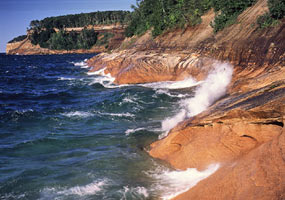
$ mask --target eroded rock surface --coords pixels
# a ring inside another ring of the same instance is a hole
[[[285,193],[285,86],[285,20],[276,26],[261,30],[256,25],[257,18],[268,10],[266,0],[259,0],[253,7],[249,8],[238,17],[238,23],[214,35],[210,26],[214,16],[213,10],[204,16],[202,24],[182,30],[178,30],[167,33],[153,40],[148,33],[134,42],[130,39],[123,45],[129,49],[125,50],[121,49],[110,54],[101,54],[90,60],[91,71],[96,71],[101,69],[115,77],[116,84],[155,82],[159,81],[180,80],[190,77],[200,80],[204,80],[213,68],[216,59],[222,62],[229,62],[235,67],[231,83],[228,86],[227,93],[205,111],[194,117],[186,119],[170,131],[167,137],[151,144],[149,152],[151,156],[169,162],[173,167],[178,169],[197,168],[201,170],[214,163],[219,163],[221,167],[216,173],[199,183],[187,192],[179,195],[175,199],[265,199],[285,199]]]

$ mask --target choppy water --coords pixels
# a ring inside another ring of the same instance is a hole
[[[154,199],[167,198],[187,189],[216,170],[218,165],[210,166],[208,170],[202,172],[192,169],[185,171],[173,171],[164,164],[149,157],[144,148],[157,139],[161,135],[165,135],[170,127],[163,126],[163,122],[168,124],[180,122],[192,105],[181,107],[183,101],[196,100],[198,90],[191,86],[204,83],[197,83],[191,79],[181,82],[173,82],[139,85],[127,85],[118,87],[112,84],[111,76],[100,76],[100,72],[87,75],[88,70],[84,60],[94,55],[61,55],[39,56],[7,56],[0,53],[0,199]]]

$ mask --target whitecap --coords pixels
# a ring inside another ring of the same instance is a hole
[[[94,114],[89,112],[79,111],[74,111],[72,112],[62,113],[62,115],[70,118],[85,118],[94,116]]]
[[[59,77],[58,80],[64,80],[62,81],[69,80],[75,80],[75,78],[67,77]]]
[[[98,180],[100,181],[95,181],[89,184],[82,186],[77,186],[69,188],[55,187],[46,188],[41,191],[41,198],[39,199],[56,199],[63,196],[68,196],[72,195],[81,196],[79,197],[94,195],[98,193],[103,191],[105,185],[106,186],[108,184],[108,180]]]
[[[149,194],[146,188],[141,186],[135,187],[124,186],[124,188],[118,192],[122,194],[122,196],[121,200],[134,199],[145,199],[149,197]]]
[[[161,198],[165,200],[171,199],[182,193],[186,192],[187,191],[191,188],[195,186],[197,183],[213,174],[214,173],[219,169],[220,165],[218,164],[213,164],[208,166],[208,168],[203,171],[199,171],[193,167],[183,171],[181,170],[172,171],[168,169],[161,167],[156,168],[156,170],[147,172],[146,173],[157,181],[156,182],[152,187],[154,191],[155,192],[159,191]]]
[[[101,115],[113,116],[118,117],[135,117],[135,115],[127,112],[128,113],[107,113],[97,112]]]
[[[165,94],[171,97],[182,98],[184,98],[188,96],[187,94],[172,94],[168,91],[170,90],[161,89],[157,89],[159,90],[156,90],[156,94]]]
[[[147,129],[145,128],[138,128],[136,129],[127,129],[125,132],[125,133],[127,136],[138,131],[145,130]]]
[[[78,66],[82,68],[88,68],[89,67],[86,62],[88,60],[84,61],[86,60],[78,62],[71,62],[74,66]]]
[[[93,195],[100,191],[101,191],[103,186],[106,185],[106,180],[104,180],[100,181],[94,182],[84,186],[77,186],[67,189],[60,191],[57,192],[57,194],[70,195],[76,195],[80,196]]]
[[[89,75],[92,76],[96,75],[95,76],[95,77],[91,82],[89,85],[93,85],[98,83],[102,85],[106,88],[116,88],[128,86],[129,85],[125,84],[120,85],[114,84],[115,78],[111,76],[111,74],[110,73],[106,74],[105,71],[106,68],[103,68],[97,71],[91,72],[86,73]]]
[[[130,96],[126,97],[123,99],[124,104],[125,103],[137,103],[136,100],[138,100],[134,97],[128,97]]]

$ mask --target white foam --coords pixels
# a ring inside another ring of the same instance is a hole
[[[58,80],[64,80],[62,81],[67,80],[75,80],[75,78],[61,77],[59,77]]]
[[[100,181],[94,182],[84,186],[77,186],[64,190],[56,192],[59,194],[68,195],[74,195],[83,196],[96,194],[98,192],[102,190],[102,186],[106,185],[106,180],[102,180],[104,181]]]
[[[102,69],[92,72],[89,72],[86,74],[91,75],[100,75],[104,76],[105,74],[105,72],[104,72],[106,68],[102,68]]]
[[[124,189],[123,189],[119,191],[122,195],[122,196],[121,200],[134,199],[145,199],[149,197],[149,194],[146,188],[144,187],[139,186],[137,187],[131,187],[125,186]]]
[[[86,58],[84,61],[78,62],[71,62],[74,66],[78,66],[82,68],[88,68],[89,67],[86,62],[87,62]]]
[[[115,88],[129,86],[126,84],[118,85],[114,84],[115,78],[111,76],[111,74],[110,73],[106,74],[105,71],[106,68],[103,68],[99,70],[94,72],[88,72],[87,74],[92,76],[97,75],[89,85],[97,84],[98,83],[102,85],[106,88]]]
[[[74,112],[63,113],[62,115],[67,116],[65,117],[76,118],[85,118],[89,117],[94,116],[94,114],[89,112],[78,111],[74,111]]]
[[[145,128],[139,128],[135,129],[127,129],[125,132],[125,133],[127,136],[131,134],[132,133],[134,133],[138,131],[145,130],[147,129]]]
[[[165,200],[174,198],[178,195],[187,191],[191,188],[195,186],[197,183],[213,174],[214,173],[219,169],[220,165],[218,164],[213,164],[207,167],[207,169],[203,171],[198,171],[198,170],[194,168],[190,168],[184,171],[171,171],[167,169],[159,168],[156,169],[156,171],[146,173],[156,179],[157,181],[153,187],[155,191],[159,191],[161,198]]]
[[[42,191],[41,192],[41,198],[39,199],[58,199],[59,197],[66,196],[75,195],[80,196],[80,197],[93,195],[97,193],[102,191],[104,186],[105,186],[109,183],[108,182],[107,180],[99,180],[101,181],[96,181],[86,185],[82,186],[77,186],[69,188],[56,188],[54,187],[50,188],[46,188]]]
[[[135,115],[127,112],[128,113],[105,113],[97,112],[101,115],[105,115],[119,117],[135,117]]]
[[[123,100],[124,103],[136,103],[137,105],[137,97],[136,99],[133,95],[132,97],[128,96],[129,97],[125,97]]]
[[[198,82],[192,78],[188,78],[182,81],[171,81],[157,82],[153,83],[139,84],[140,86],[152,88],[157,89],[180,89],[187,88],[199,85],[202,82]]]
[[[225,63],[217,63],[213,65],[215,66],[214,70],[210,72],[207,78],[202,83],[195,91],[194,97],[186,99],[180,101],[180,111],[173,117],[165,119],[162,123],[162,129],[167,132],[162,134],[160,138],[167,136],[167,133],[171,129],[187,117],[191,117],[197,115],[205,110],[226,93],[227,87],[231,80],[233,71],[233,67],[229,64]]]
[[[165,94],[171,97],[182,98],[184,98],[188,96],[185,94],[171,94],[168,89],[158,89],[157,91],[156,89],[156,94]]]

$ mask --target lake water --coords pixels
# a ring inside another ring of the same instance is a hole
[[[0,59],[0,199],[153,199],[168,198],[179,192],[183,191],[213,171],[217,166],[212,167],[210,171],[199,172],[194,169],[179,172],[171,169],[166,164],[152,158],[147,154],[146,149],[148,145],[167,132],[162,126],[162,122],[177,114],[179,106],[182,101],[193,97],[194,93],[190,86],[197,84],[194,80],[178,83],[169,82],[152,84],[115,86],[112,82],[112,77],[102,74],[88,74],[88,69],[84,61],[95,55],[56,55],[34,56],[16,56],[1,54]]]

